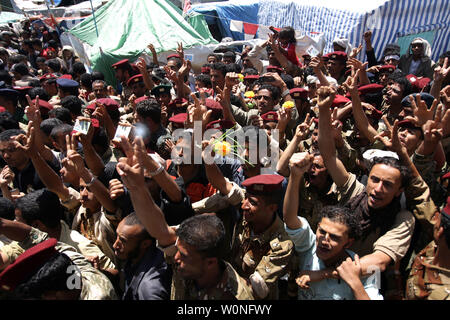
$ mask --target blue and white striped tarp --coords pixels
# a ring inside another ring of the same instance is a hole
[[[332,50],[332,41],[337,37],[347,38],[354,47],[364,42],[363,37],[364,32],[370,29],[373,33],[372,40],[377,58],[381,58],[384,47],[389,43],[396,43],[403,37],[431,31],[433,36],[431,45],[432,49],[432,59],[436,61],[443,52],[450,50],[450,0],[362,0],[358,1],[352,0],[329,1],[325,0],[308,1],[266,0],[252,1],[235,1],[198,5],[193,6],[192,10],[205,15],[207,23],[217,22],[224,36],[231,36],[235,40],[243,40],[244,34],[229,31],[229,20],[231,19],[268,26],[272,25],[276,27],[292,26],[296,30],[309,34],[313,32],[323,32],[327,43],[325,53]],[[362,52],[360,57],[365,56]]]

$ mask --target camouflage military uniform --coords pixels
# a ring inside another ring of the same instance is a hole
[[[112,284],[106,275],[105,275],[93,267],[90,262],[79,253],[73,247],[61,242],[58,242],[55,247],[59,252],[67,255],[76,266],[81,274],[81,293],[79,299],[82,300],[117,300],[118,298]],[[4,247],[0,250],[8,256],[10,263],[14,262],[22,252],[50,238],[48,234],[32,227],[29,235],[23,242],[13,242],[8,248]]]
[[[450,270],[432,264],[436,249],[435,243],[431,242],[428,246],[419,253],[414,262],[411,272],[407,281],[406,292],[406,299],[411,300],[450,300]]]
[[[174,266],[174,257],[177,251],[175,244],[164,248],[158,247],[164,252],[166,261],[168,264],[173,266],[174,274],[173,272],[171,291],[171,300],[254,300],[252,289],[248,282],[238,274],[228,262],[221,261],[222,266],[224,271],[221,280],[217,286],[207,292],[197,288],[193,280],[183,280]]]
[[[254,235],[245,219],[243,219],[235,225],[231,254],[231,262],[241,276],[250,280],[255,297],[263,297],[269,299],[277,299],[278,295],[278,279],[286,274],[289,270],[289,264],[293,254],[293,244],[286,232],[282,220],[276,215],[275,219],[271,226],[262,234],[258,235]]]
[[[225,270],[223,273],[222,279],[216,287],[208,291],[198,289],[193,280],[184,280],[175,273],[172,279],[172,284],[171,299],[174,300],[254,300],[252,290],[248,282],[237,273],[229,263],[225,262]]]

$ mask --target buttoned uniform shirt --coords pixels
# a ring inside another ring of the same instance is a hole
[[[169,299],[171,278],[171,270],[166,263],[162,251],[155,247],[149,247],[140,261],[136,265],[132,266],[130,262],[127,262],[124,269],[125,281],[124,292],[122,296],[122,300],[165,300]]]
[[[118,298],[112,284],[106,275],[94,268],[88,260],[84,256],[77,252],[75,248],[62,242],[57,242],[55,249],[61,253],[65,254],[70,258],[77,268],[72,275],[81,275],[81,291],[79,300],[117,300]],[[22,252],[50,238],[48,234],[32,227],[30,233],[22,242],[17,242],[17,246],[21,248]],[[14,262],[18,255],[11,259],[10,263]],[[10,252],[4,252],[2,247],[1,251],[8,254]],[[73,284],[77,284],[75,280]]]
[[[230,258],[231,263],[239,274],[246,279],[250,280],[255,297],[270,299],[276,299],[278,296],[278,280],[288,273],[292,256],[294,250],[292,242],[284,229],[283,223],[276,213],[274,220],[267,230],[260,234],[254,234],[243,217],[236,223],[233,234]]]
[[[285,224],[285,228],[294,243],[299,261],[299,266],[300,270],[317,271],[326,269],[327,267],[321,259],[316,255],[316,236],[313,232],[306,219],[302,217],[298,217],[302,224],[302,227],[297,229],[290,229]],[[309,283],[310,288],[298,290],[298,296],[300,300],[354,300],[355,298],[352,290],[345,281],[338,279],[327,279]],[[372,276],[361,279],[364,288],[371,300],[384,300],[378,289],[380,286],[376,276]],[[353,261],[355,253],[349,250],[345,251]]]
[[[445,268],[434,265],[433,262],[437,247],[433,240],[432,242],[417,255],[415,259],[406,284],[406,299],[411,300],[450,300],[450,269]]]
[[[115,262],[116,258],[114,252],[113,245],[116,239],[116,233],[112,226],[111,221],[120,219],[121,214],[120,209],[114,214],[108,214],[104,208],[102,207],[100,211],[93,213],[88,213],[86,208],[80,206],[73,220],[72,227],[73,230],[77,230],[87,238],[95,242],[108,258]]]

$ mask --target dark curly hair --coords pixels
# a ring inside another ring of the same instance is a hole
[[[357,240],[361,235],[362,231],[360,227],[360,223],[357,215],[356,215],[348,208],[341,206],[333,205],[323,207],[319,214],[319,221],[323,219],[323,218],[327,218],[333,222],[340,223],[348,227],[348,237]]]

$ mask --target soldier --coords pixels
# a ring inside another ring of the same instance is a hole
[[[118,88],[118,92],[121,92],[121,100],[123,103],[127,103],[132,93],[131,89],[127,84],[128,80],[134,75],[133,69],[128,59],[124,59],[112,65],[113,70],[114,69],[116,78],[119,82]]]
[[[7,291],[22,294],[19,298],[30,299],[69,299],[92,300],[117,300],[117,296],[112,284],[106,276],[92,266],[90,262],[87,260],[72,247],[61,242],[57,242],[55,238],[50,238],[48,234],[32,227],[19,222],[0,219],[0,233],[13,240],[18,241],[18,245],[25,250],[24,256],[20,256],[0,274],[0,288]],[[65,267],[58,270],[53,270],[58,264],[54,260],[40,268],[45,261],[52,256],[48,251],[52,246],[59,254],[71,258],[63,263]],[[56,272],[56,277],[61,281],[54,281],[55,277],[44,277],[47,272]],[[46,254],[30,261],[29,257],[39,253],[37,252],[47,252]],[[3,252],[0,253],[2,262],[8,261]]]
[[[282,196],[282,184],[284,177],[277,175],[259,175],[245,180],[241,185],[246,188],[245,198],[241,207],[243,217],[235,224],[231,253],[232,264],[241,276],[250,280],[255,297],[259,299],[278,299],[278,280],[288,272],[288,268],[293,252],[293,244],[285,230],[282,221],[276,213]]]
[[[450,197],[448,197],[446,206],[440,212],[436,212],[433,218],[434,222],[433,235],[434,240],[416,256],[406,286],[406,299],[411,300],[450,300],[450,265],[449,261],[450,253]]]

